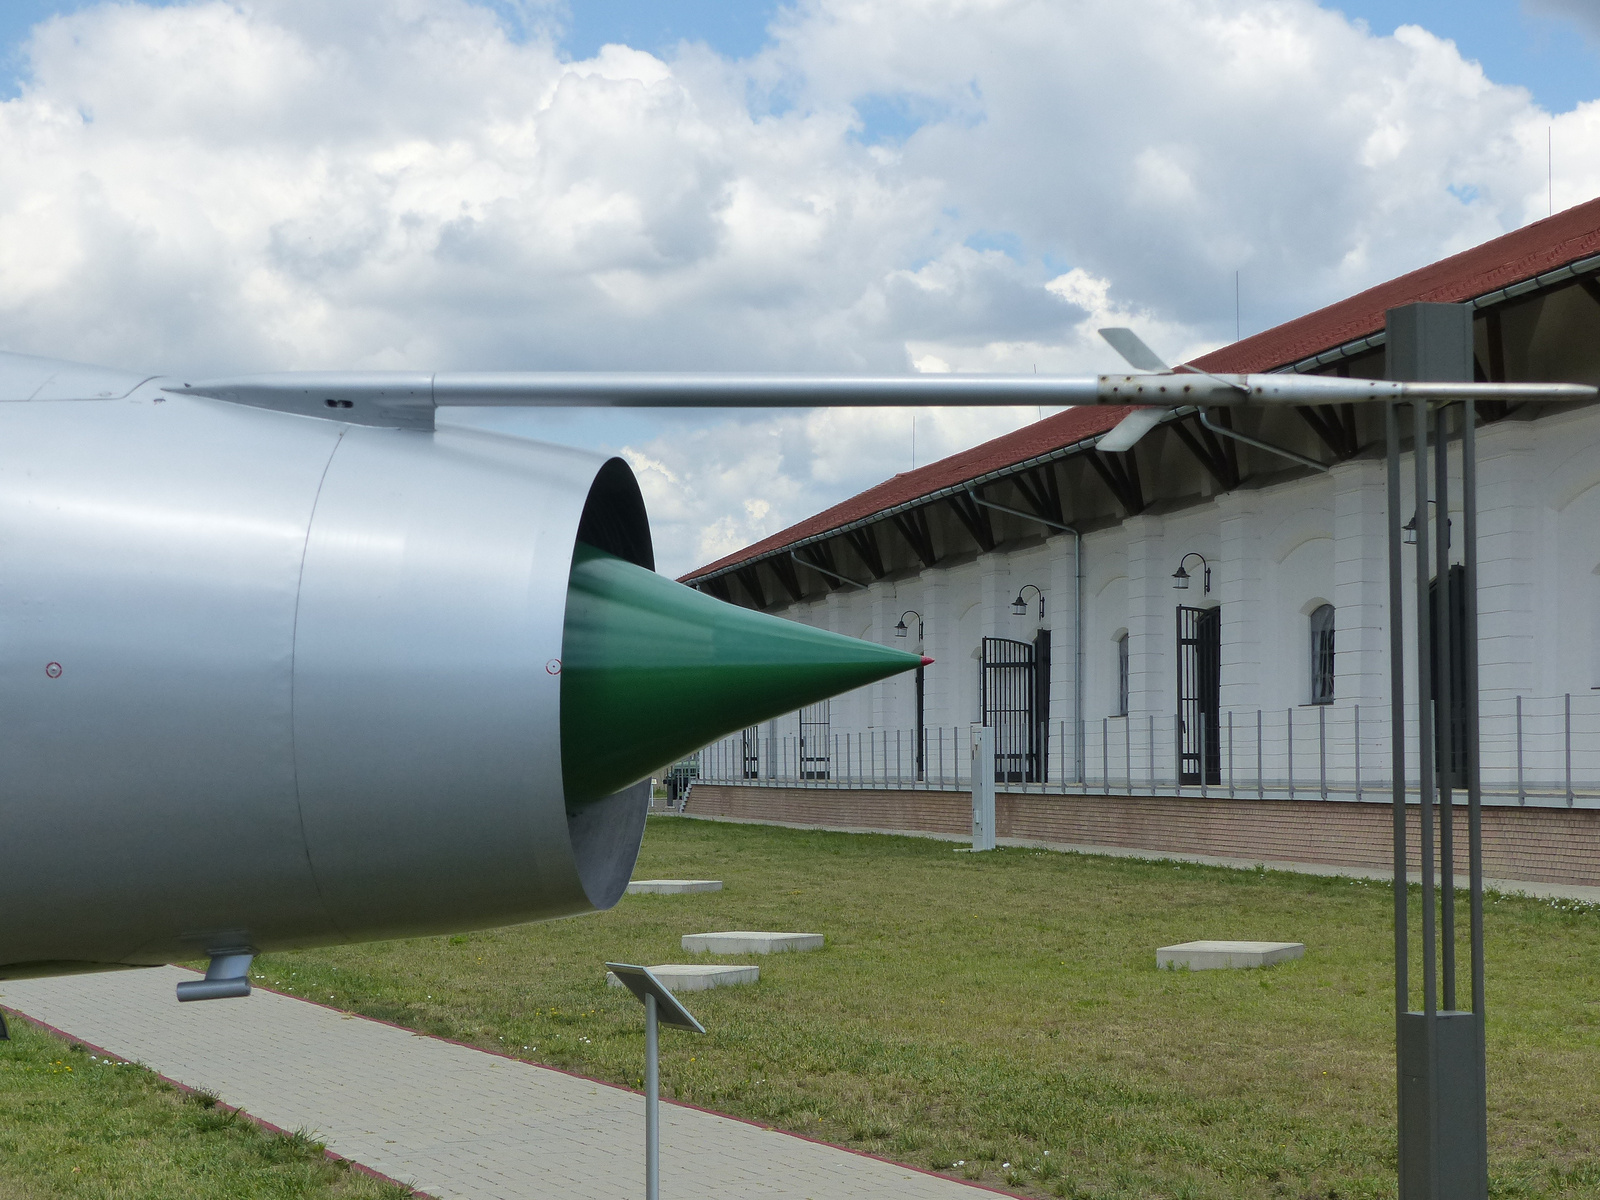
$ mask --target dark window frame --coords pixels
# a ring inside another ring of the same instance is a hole
[[[1116,710],[1112,715],[1119,717],[1129,717],[1130,705],[1130,684],[1129,633],[1125,629],[1115,640],[1117,651],[1117,679]]]
[[[1310,665],[1310,705],[1330,705],[1334,702],[1336,685],[1336,610],[1332,604],[1321,604],[1308,617]]]

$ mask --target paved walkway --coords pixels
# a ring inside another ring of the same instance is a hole
[[[643,1193],[643,1098],[635,1093],[350,1015],[294,998],[258,991],[246,999],[177,1004],[173,985],[195,974],[169,967],[54,979],[0,982],[0,1005],[194,1089],[205,1089],[262,1120],[287,1130],[309,1129],[335,1153],[445,1200],[616,1199]],[[687,1107],[662,1104],[662,1197],[822,1200],[892,1196],[918,1200],[973,1200],[987,1190]]]

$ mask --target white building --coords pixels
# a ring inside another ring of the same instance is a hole
[[[1388,688],[1386,509],[1381,409],[1316,410],[1179,413],[1123,455],[1095,447],[1124,410],[1076,409],[889,481],[732,556],[689,573],[683,581],[733,602],[891,645],[903,616],[910,649],[921,627],[929,656],[922,703],[925,761],[916,767],[917,682],[904,676],[838,699],[803,730],[797,713],[708,754],[706,775],[754,782],[909,788],[964,785],[966,729],[979,721],[1000,729],[1002,785],[1018,791],[1210,795],[1387,800]],[[1600,808],[1600,405],[1531,405],[1509,411],[1485,404],[1479,410],[1480,612],[1484,779],[1500,805]],[[1385,311],[1414,301],[1457,302],[1473,308],[1473,368],[1480,379],[1600,381],[1600,201],[1592,202],[1208,355],[1196,365],[1216,372],[1289,370],[1385,377]]]

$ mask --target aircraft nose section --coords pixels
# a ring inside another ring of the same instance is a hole
[[[561,737],[563,776],[569,807],[606,797],[723,735],[923,664],[923,656],[810,627],[725,603],[579,542],[569,578],[561,670]]]

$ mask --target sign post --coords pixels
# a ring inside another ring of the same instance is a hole
[[[646,1120],[646,1200],[659,1200],[659,1095],[658,1028],[660,1023],[704,1034],[705,1028],[645,966],[607,962],[606,967],[644,1004],[646,1017],[646,1058],[645,1081]]]

